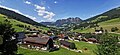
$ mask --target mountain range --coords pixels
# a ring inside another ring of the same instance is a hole
[[[83,20],[78,17],[72,18],[74,17],[70,17],[66,19],[62,19],[55,21],[57,22],[41,22],[41,24],[49,26],[55,26],[59,27],[65,24],[71,24],[72,23],[77,24],[82,22]]]

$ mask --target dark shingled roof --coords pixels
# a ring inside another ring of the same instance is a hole
[[[27,37],[29,38],[25,38],[24,41],[32,42],[35,43],[42,44],[46,45],[48,42],[50,38],[44,37],[45,38],[35,37]]]
[[[18,39],[24,39],[26,37],[24,32],[17,32],[16,34]]]

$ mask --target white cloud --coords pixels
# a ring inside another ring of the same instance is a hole
[[[24,2],[27,4],[31,4],[31,2],[27,1]]]
[[[39,16],[43,16],[45,12],[45,10],[46,8],[38,5],[34,5],[36,9],[36,13],[37,12]]]
[[[53,2],[56,4],[59,2],[55,1]]]
[[[46,8],[35,4],[34,7],[35,5],[36,9],[41,10],[45,10]]]
[[[10,10],[14,11],[15,12],[25,16],[34,20],[37,18],[29,15],[27,15],[22,13],[18,10],[11,8],[9,8],[5,6],[0,5],[0,7]]]
[[[43,17],[44,18],[51,19],[56,15],[52,12],[46,11],[46,8],[42,6],[36,5],[34,5],[36,9],[36,13],[37,11],[38,15]]]
[[[39,16],[43,16],[45,14],[43,13],[38,13]]]
[[[42,17],[52,19],[53,15],[54,16],[56,15],[52,12],[47,12],[47,15],[46,15]]]

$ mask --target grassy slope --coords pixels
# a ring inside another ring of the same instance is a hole
[[[78,42],[74,41],[75,44],[77,48],[78,49],[83,51],[84,52],[80,54],[85,55],[95,55],[94,51],[98,48],[97,47],[96,44],[90,44],[82,41]],[[89,50],[84,50],[86,48]],[[72,40],[71,42],[73,42]]]
[[[119,30],[119,31],[116,31],[120,33],[120,22],[120,18],[115,18],[117,19],[114,19],[104,22],[99,23],[100,27],[104,27],[103,28],[108,30],[110,32],[112,27],[117,27]]]
[[[19,48],[18,53],[18,54],[31,55],[96,55],[93,53],[93,49],[94,51],[96,49],[96,45],[95,44],[91,44],[84,42],[74,42],[76,45],[77,49],[82,50],[84,52],[82,53],[78,53],[71,51],[68,50],[63,48],[60,48],[60,50],[52,52],[48,53],[50,52],[44,52],[32,50]],[[85,51],[84,48],[85,48],[89,49]]]
[[[100,26],[101,27],[97,27],[97,29],[101,29],[99,28],[102,27],[104,28],[102,29],[105,29],[109,31],[110,33],[111,31],[112,26],[113,27],[117,27],[119,30],[116,32],[120,33],[120,18],[116,18],[116,19],[109,20],[104,22],[99,23]],[[93,28],[90,28],[82,30],[78,29],[74,30],[74,32],[81,32],[85,33],[94,32],[95,29]]]
[[[16,25],[16,24],[20,24],[28,26],[30,26],[30,28],[40,29],[40,30],[44,31],[49,30],[49,29],[45,27],[40,27],[39,25],[39,28],[37,28],[29,24],[18,21],[14,19],[4,18],[5,16],[0,14],[0,22],[2,22],[6,19],[10,21],[11,23],[12,25],[13,23],[13,29],[14,27],[16,31],[19,32],[24,30],[25,29],[17,26]]]

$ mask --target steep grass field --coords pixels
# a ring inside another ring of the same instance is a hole
[[[15,25],[19,24],[29,26],[31,27],[29,28],[34,28],[35,29],[44,31],[49,30],[48,28],[40,26],[37,28],[35,26],[25,23],[18,21],[14,19],[11,19],[4,15],[0,14],[0,22],[4,22],[4,20],[8,19],[6,20],[10,21],[11,24],[13,24],[13,29],[14,27],[16,31],[19,32],[26,30],[25,29]]]
[[[105,31],[105,29],[109,31],[107,32],[111,32],[111,28],[113,27],[117,27],[119,30],[117,31],[116,32],[116,33],[120,33],[120,22],[120,18],[116,18],[116,19],[109,20],[104,22],[100,22],[98,25],[100,26],[98,27],[96,27],[96,29],[100,29],[101,26]],[[90,28],[82,30],[78,29],[74,30],[74,32],[79,32],[86,33],[93,32],[91,33],[95,32],[95,28]]]

